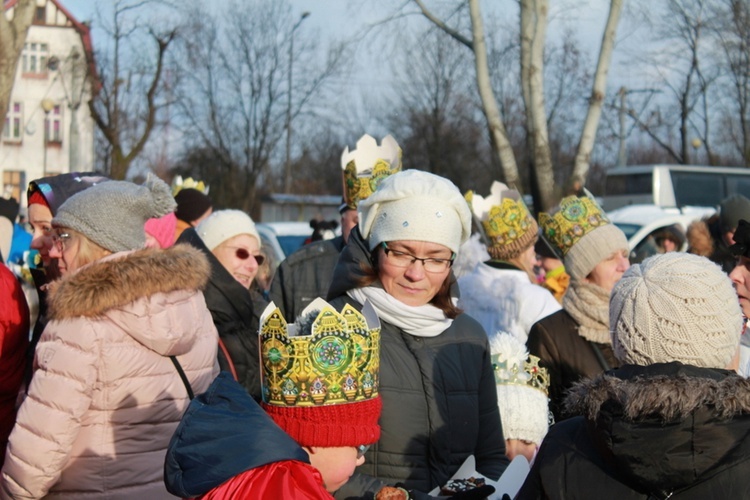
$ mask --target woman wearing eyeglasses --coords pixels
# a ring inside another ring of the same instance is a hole
[[[466,202],[456,186],[446,179],[426,172],[408,170],[385,178],[375,193],[359,204],[359,227],[353,231],[339,261],[328,296],[338,308],[345,302],[360,308],[366,299],[372,303],[381,321],[380,393],[382,397],[381,438],[367,453],[367,461],[337,494],[337,498],[359,497],[374,493],[386,485],[404,483],[407,489],[425,493],[445,484],[471,454],[475,457],[478,472],[495,480],[501,475],[507,464],[487,335],[481,325],[457,308],[457,292],[451,266],[459,247],[470,235],[471,214]]]
[[[218,372],[216,331],[200,291],[211,272],[201,253],[185,245],[164,250],[145,249],[144,223],[148,218],[161,216],[175,208],[170,188],[155,177],[142,186],[123,181],[107,181],[77,193],[60,206],[52,220],[50,259],[57,259],[62,277],[49,285],[48,323],[38,343],[34,361],[34,376],[11,433],[0,480],[0,498],[68,498],[149,499],[170,498],[162,481],[162,467],[169,440],[189,402],[187,383],[195,393],[204,392]]]
[[[220,337],[219,363],[222,370],[230,372],[257,401],[261,400],[258,341],[259,316],[267,304],[256,282],[256,276],[265,259],[261,251],[261,240],[253,221],[247,214],[239,210],[223,210],[214,212],[195,228],[187,228],[177,241],[187,243],[203,251],[209,260],[212,270],[209,282],[203,293]]]

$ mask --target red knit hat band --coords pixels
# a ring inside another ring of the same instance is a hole
[[[48,208],[50,208],[48,203],[46,199],[42,193],[37,189],[32,192],[28,197],[27,206],[34,204],[38,204],[46,206]]]
[[[333,405],[296,407],[284,407],[262,403],[265,410],[283,430],[302,446],[334,447],[368,445],[377,442],[380,437],[380,429],[378,422],[382,405],[380,396],[363,401]]]

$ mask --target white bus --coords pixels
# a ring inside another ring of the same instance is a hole
[[[663,207],[677,207],[692,206],[715,207],[729,195],[737,193],[750,197],[750,168],[679,165],[643,165],[612,168],[607,172],[603,200],[603,208],[607,211],[631,204],[653,204]]]

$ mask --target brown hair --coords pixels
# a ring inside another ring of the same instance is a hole
[[[450,319],[454,319],[464,312],[454,304],[451,297],[450,290],[456,280],[452,272],[449,273],[437,293],[429,302],[432,305],[443,311],[446,317]],[[361,276],[356,277],[354,280],[356,287],[361,288],[369,286],[379,280],[379,273],[377,268],[378,256],[383,254],[376,249],[372,254],[372,264],[365,262],[360,262]]]

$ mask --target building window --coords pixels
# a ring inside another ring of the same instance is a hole
[[[37,7],[35,13],[34,24],[45,24],[46,22],[46,7],[42,6],[44,7]]]
[[[6,116],[3,129],[3,141],[22,141],[23,119],[23,107],[21,102],[13,102],[10,107]]]
[[[61,105],[54,105],[50,112],[45,116],[45,140],[49,143],[62,143],[62,109]]]
[[[6,197],[10,196],[20,203],[22,190],[25,190],[25,172],[22,171],[6,170],[3,173],[3,195]]]
[[[49,46],[45,43],[31,43],[24,43],[24,49],[22,55],[22,72],[25,74],[47,74],[47,63],[49,56]]]

